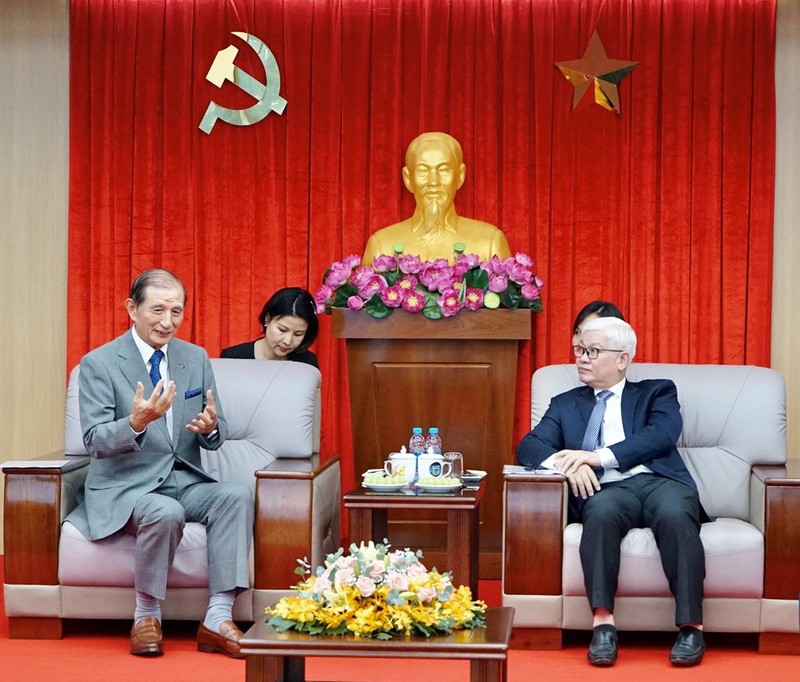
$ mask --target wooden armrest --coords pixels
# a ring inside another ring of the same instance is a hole
[[[313,540],[313,511],[315,488],[315,480],[322,476],[330,477],[331,482],[339,486],[339,454],[321,460],[321,455],[317,454],[308,459],[278,459],[262,470],[256,471],[256,508],[254,536],[255,571],[255,587],[259,589],[287,589],[299,580],[294,571],[298,565],[297,560],[306,557],[311,560],[310,552]]]
[[[566,521],[565,501],[566,485],[562,477],[531,475],[504,476],[504,494],[503,591],[507,594],[526,594],[561,595],[561,584],[563,545],[563,531]]]
[[[61,524],[62,492],[62,477],[78,469],[88,466],[89,456],[65,458],[63,452],[54,452],[34,460],[6,462],[1,467],[5,475],[4,524],[5,559],[5,584],[58,584],[58,550]]]
[[[793,460],[782,466],[753,466],[753,473],[765,487],[764,533],[765,541],[764,599],[787,599],[796,600],[800,589],[800,525],[796,521],[800,513],[800,462]]]

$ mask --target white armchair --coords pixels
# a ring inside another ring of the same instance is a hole
[[[753,366],[716,366],[633,363],[627,373],[631,380],[666,377],[676,383],[684,425],[677,447],[698,485],[702,505],[718,520],[702,525],[701,537],[706,553],[704,624],[708,631],[759,633],[761,652],[798,651],[798,595],[800,576],[800,462],[787,462],[785,386],[782,377],[775,371]],[[515,640],[540,648],[560,648],[562,629],[591,629],[591,613],[585,593],[578,549],[582,528],[580,523],[566,524],[567,487],[560,478],[532,475],[506,476],[504,486],[503,605],[515,607]],[[666,581],[651,530],[634,528],[624,539],[615,614],[616,626],[622,630],[674,630],[674,602]],[[532,378],[532,425],[537,425],[554,395],[580,385],[574,365],[555,365],[539,369]]]
[[[252,588],[238,596],[233,613],[236,619],[250,622],[261,615],[265,606],[288,594],[295,581],[296,559],[307,556],[315,565],[339,545],[341,491],[338,455],[322,461],[319,454],[320,372],[302,363],[227,359],[211,359],[219,394],[229,427],[228,439],[217,452],[203,452],[204,468],[216,478],[244,483],[254,491],[255,521],[251,581]],[[90,542],[64,518],[76,505],[89,463],[82,441],[78,411],[76,367],[70,378],[67,394],[65,450],[49,456],[49,460],[14,461],[5,464],[5,604],[11,638],[60,638],[63,618],[132,618],[135,597],[133,587],[133,538],[120,532],[102,541]],[[168,595],[162,606],[164,619],[201,619],[207,603],[207,567],[204,525],[188,522],[168,580]]]

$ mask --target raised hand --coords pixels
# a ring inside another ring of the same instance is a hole
[[[217,428],[217,413],[214,399],[212,391],[209,389],[206,393],[206,404],[204,409],[191,423],[186,425],[187,429],[195,433],[202,434],[208,434]]]
[[[174,381],[169,381],[165,387],[163,378],[156,384],[149,398],[145,399],[144,394],[144,385],[138,381],[129,420],[132,429],[137,432],[141,431],[150,423],[164,416],[171,406],[175,398],[176,388]]]

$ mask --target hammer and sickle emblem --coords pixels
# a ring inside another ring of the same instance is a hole
[[[288,101],[279,96],[280,86],[280,71],[274,56],[267,46],[258,37],[242,32],[231,32],[246,41],[259,57],[265,69],[267,84],[263,84],[238,67],[233,62],[238,53],[238,48],[231,45],[218,52],[205,78],[219,88],[227,80],[246,92],[258,101],[250,107],[240,110],[226,108],[212,101],[209,105],[199,126],[203,132],[210,134],[217,120],[220,119],[232,125],[246,126],[261,122],[272,110],[281,115]]]

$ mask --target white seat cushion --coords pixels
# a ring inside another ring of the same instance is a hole
[[[80,586],[111,586],[134,587],[134,556],[135,538],[120,531],[105,539],[92,542],[82,535],[78,529],[68,521],[62,524],[59,550],[59,583],[63,585]],[[168,588],[197,587],[207,588],[208,582],[206,536],[205,528],[201,523],[190,522],[185,525],[183,537],[176,551],[175,558],[168,575]]]
[[[719,518],[715,521],[701,525],[701,538],[705,550],[707,575],[704,585],[705,597],[762,598],[763,588],[764,545],[762,534],[752,525],[739,519]],[[670,596],[668,584],[661,565],[660,553],[650,528],[634,528],[622,540],[618,596]],[[582,524],[572,523],[564,530],[563,594],[573,596],[586,596],[579,553]]]

